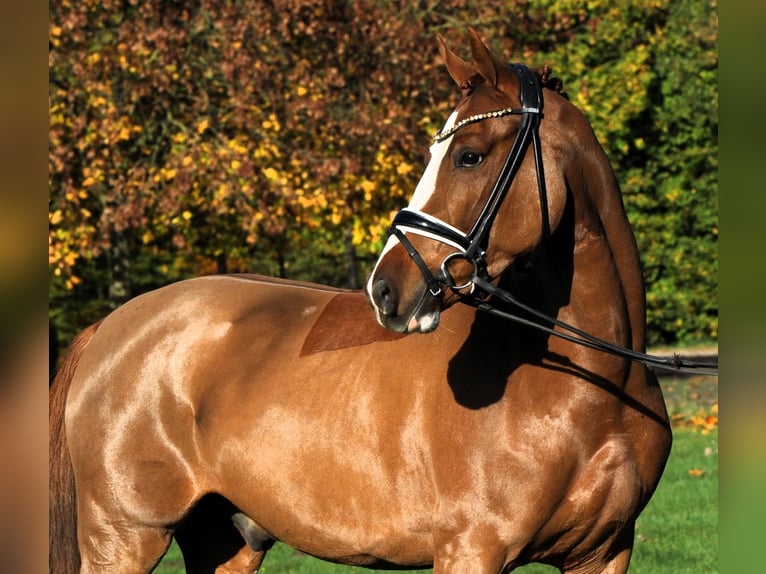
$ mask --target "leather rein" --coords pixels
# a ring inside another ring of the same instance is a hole
[[[389,235],[394,235],[405,249],[424,277],[429,293],[434,297],[443,296],[443,285],[454,292],[460,301],[480,310],[578,344],[652,367],[658,366],[666,369],[718,376],[718,364],[700,362],[683,359],[677,354],[667,357],[646,354],[610,343],[523,304],[506,291],[493,284],[487,272],[486,253],[489,232],[530,145],[533,149],[542,219],[542,246],[551,234],[539,128],[543,113],[543,93],[537,76],[521,63],[507,64],[508,69],[519,78],[521,107],[504,109],[472,116],[463,120],[444,132],[437,133],[433,138],[438,142],[445,140],[463,126],[486,119],[511,115],[521,115],[521,121],[517,135],[486,203],[470,231],[466,233],[427,213],[406,208],[396,214],[388,231]],[[458,249],[443,260],[438,274],[434,275],[407,237],[406,232],[436,240]],[[459,258],[473,265],[473,273],[468,283],[457,285],[449,270],[450,263]],[[496,308],[487,300],[486,296],[492,296],[526,313],[530,318]],[[470,288],[469,296],[462,292]]]

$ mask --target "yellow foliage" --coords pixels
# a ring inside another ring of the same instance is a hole
[[[365,178],[362,181],[360,185],[364,193],[364,197],[366,201],[370,201],[372,198],[372,193],[377,187],[375,183],[370,180]]]
[[[384,243],[386,224],[414,189],[421,153],[460,97],[444,71],[436,73],[434,29],[443,30],[453,47],[465,53],[464,33],[449,24],[465,20],[494,22],[484,34],[498,54],[534,65],[549,63],[564,80],[573,102],[584,110],[610,156],[653,156],[652,130],[630,131],[647,109],[649,88],[659,84],[657,39],[662,37],[669,0],[630,0],[620,10],[602,1],[555,0],[543,2],[522,22],[512,22],[510,7],[492,2],[478,12],[462,2],[447,0],[425,16],[419,3],[349,3],[344,9],[364,34],[329,20],[323,2],[297,0],[296,7],[311,7],[301,18],[289,18],[259,1],[217,3],[214,10],[168,2],[160,17],[153,2],[116,14],[109,3],[63,0],[51,4],[49,70],[51,78],[49,101],[50,261],[58,285],[70,277],[78,257],[88,258],[108,246],[110,225],[117,224],[143,244],[176,245],[180,253],[170,269],[194,272],[192,252],[229,253],[239,245],[265,241],[258,251],[267,254],[276,242],[300,254],[310,232],[321,230],[323,244],[342,248],[346,231],[357,248],[374,253]],[[627,174],[632,193],[647,188],[645,172]],[[651,200],[682,201],[680,196],[663,197],[672,184],[665,184]],[[648,265],[663,264],[654,255]]]
[[[397,174],[402,175],[406,175],[410,173],[413,169],[413,165],[406,163],[401,163],[397,166],[396,170]]]
[[[272,113],[268,115],[268,119],[264,120],[261,124],[264,130],[275,132],[279,132],[281,128],[281,125],[276,115]]]
[[[271,167],[267,167],[262,170],[263,173],[266,178],[270,181],[277,181],[279,178],[279,174],[275,169]]]
[[[247,146],[242,143],[242,141],[236,140],[228,140],[227,147],[231,150],[239,154],[247,154],[248,150]]]

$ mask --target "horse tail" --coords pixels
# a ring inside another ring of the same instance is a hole
[[[80,569],[80,557],[77,541],[76,497],[73,468],[69,455],[64,425],[66,400],[71,383],[83,351],[99,326],[100,322],[86,328],[74,339],[62,364],[49,390],[49,574],[76,574]]]

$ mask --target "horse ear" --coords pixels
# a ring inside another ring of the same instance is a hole
[[[479,73],[491,87],[498,87],[499,80],[502,76],[503,64],[494,56],[483,42],[474,28],[469,27],[468,31],[471,50],[474,62]]]
[[[439,49],[448,71],[450,75],[461,90],[469,90],[477,85],[477,80],[482,81],[481,77],[475,67],[471,64],[463,60],[449,49],[440,34],[437,38],[439,43]]]

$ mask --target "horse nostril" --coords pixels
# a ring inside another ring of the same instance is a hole
[[[396,297],[389,285],[384,279],[379,279],[373,284],[372,294],[373,300],[383,315],[389,317],[394,315],[397,303]]]

